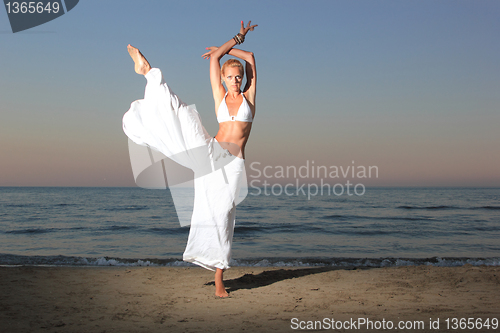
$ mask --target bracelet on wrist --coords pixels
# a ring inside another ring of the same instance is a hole
[[[234,40],[238,45],[243,43],[245,40],[245,36],[243,34],[239,33],[233,37]]]

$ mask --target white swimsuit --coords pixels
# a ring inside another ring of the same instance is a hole
[[[240,106],[236,115],[237,116],[230,116],[226,101],[227,91],[218,109],[217,115],[217,119],[219,123],[230,121],[253,122],[253,117],[252,112],[248,103],[244,95],[242,93],[243,101]]]

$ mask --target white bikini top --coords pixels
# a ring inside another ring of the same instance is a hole
[[[248,103],[244,95],[242,93],[243,101],[240,106],[236,115],[237,116],[230,116],[226,101],[227,91],[218,109],[217,115],[217,119],[219,123],[230,121],[252,122],[253,120],[252,112]]]

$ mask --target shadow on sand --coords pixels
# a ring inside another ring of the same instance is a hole
[[[318,267],[316,268],[288,269],[283,269],[264,271],[257,274],[246,274],[238,278],[228,280],[224,280],[224,284],[228,292],[233,292],[242,289],[252,289],[270,285],[277,282],[289,279],[297,278],[309,275],[338,270],[343,270],[370,269],[366,267],[361,268],[357,267]],[[215,285],[214,280],[205,284],[206,285]]]

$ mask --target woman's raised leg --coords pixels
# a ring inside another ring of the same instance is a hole
[[[129,44],[127,47],[129,53],[133,60],[135,64],[135,69],[136,73],[143,75],[147,74],[151,68],[150,64],[138,49],[134,47]]]

